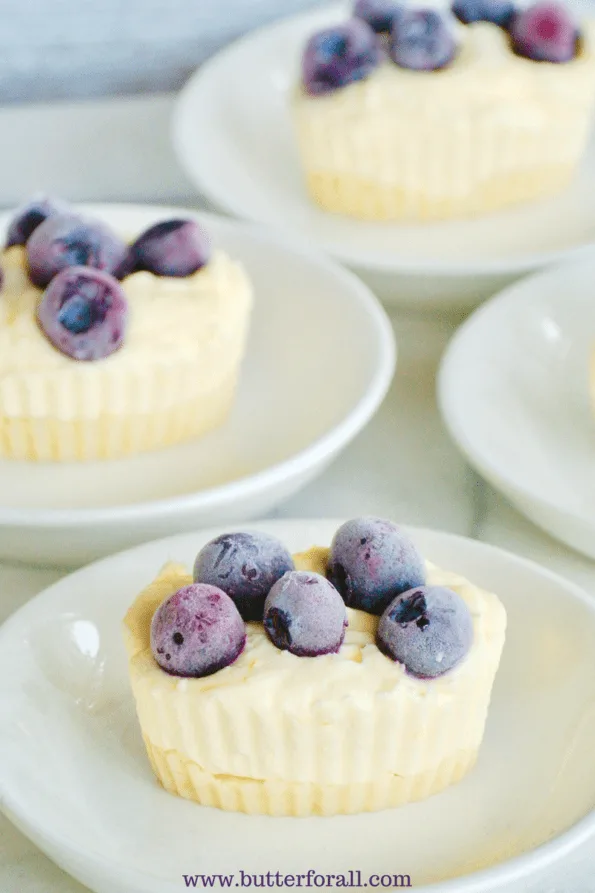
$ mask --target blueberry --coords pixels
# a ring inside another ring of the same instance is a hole
[[[302,78],[306,91],[312,95],[326,94],[351,83],[365,78],[380,64],[381,52],[377,36],[369,25],[361,19],[355,18],[343,24],[321,31],[311,37],[305,48],[302,61]]]
[[[398,526],[387,520],[371,517],[363,517],[346,522],[339,528],[332,541],[329,559],[328,577],[342,595],[347,606],[380,615],[395,596],[411,588],[425,584],[425,563],[412,542]]]
[[[289,651],[297,656],[312,657],[337,652],[343,641],[347,624],[346,610],[341,596],[328,580],[316,573],[303,571],[290,571],[274,584],[265,602],[264,611],[264,628],[276,648]]]
[[[207,264],[210,256],[210,247],[208,238],[196,221],[185,219],[173,219],[156,224],[140,235],[130,248],[131,264],[135,270],[145,270],[161,276],[176,277],[189,276]]]
[[[86,220],[73,214],[60,214],[48,218],[36,228],[30,237],[26,246],[29,275],[33,283],[40,287],[45,287],[57,273],[65,268],[75,266],[88,266],[113,274],[124,260],[127,250],[126,246],[106,225],[99,221]]]
[[[510,26],[510,32],[514,51],[519,55],[537,61],[543,61],[555,63],[563,63],[571,60],[576,56],[579,37],[577,24],[566,6],[554,0],[545,0],[545,2],[538,2],[515,15]]]
[[[396,0],[356,0],[353,12],[354,16],[363,20],[377,33],[390,33],[394,20],[399,14],[402,9],[402,5]]]
[[[37,317],[40,327],[54,347],[73,359],[87,361],[105,358],[120,347],[124,338],[127,320],[127,301],[121,285],[114,277],[107,273],[87,267],[68,267],[54,277],[42,297],[37,309]]]
[[[136,259],[134,256],[130,246],[126,250],[125,254],[121,261],[113,272],[113,274],[117,279],[122,280],[132,273],[136,271]]]
[[[408,8],[403,10],[394,22],[391,34],[390,56],[396,64],[405,69],[434,71],[444,67],[453,60],[457,50],[457,46],[453,29],[447,18],[437,9]]]
[[[162,603],[154,615],[151,626],[151,646],[154,658],[162,669],[173,675],[188,677],[201,677],[210,675],[234,662],[245,647],[246,635],[244,623],[232,600],[221,590],[216,587],[203,584],[192,584],[179,590]]]
[[[470,649],[473,638],[473,623],[470,611],[462,598],[452,590],[437,586],[426,586],[412,589],[396,597],[387,608],[380,619],[377,634],[377,644],[380,650],[390,658],[404,665],[408,672],[420,678],[435,678],[450,670],[464,658]]]
[[[265,599],[274,583],[295,567],[291,555],[284,545],[276,538],[263,533],[253,532],[235,532],[221,535],[207,543],[198,554],[194,566],[194,581],[220,587],[232,598],[244,619],[248,621],[262,621]]]
[[[68,210],[66,204],[45,196],[36,196],[17,210],[10,223],[7,231],[6,248],[16,245],[25,245],[27,241],[35,229],[49,217],[64,213]]]
[[[515,13],[515,4],[509,0],[455,0],[452,7],[453,14],[463,23],[467,24],[484,21],[492,23],[504,28],[508,27]]]

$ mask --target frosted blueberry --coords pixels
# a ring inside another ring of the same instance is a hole
[[[395,19],[399,14],[403,5],[395,0],[356,0],[353,12],[354,16],[363,20],[377,33],[386,33],[390,32]]]
[[[57,273],[68,267],[77,266],[86,266],[114,274],[126,256],[127,248],[123,241],[117,236],[101,221],[87,220],[71,214],[59,214],[48,218],[35,229],[27,242],[26,250],[29,275],[33,283],[40,287],[45,287]]]
[[[377,643],[380,650],[393,660],[403,664],[410,674],[421,678],[434,678],[443,674],[459,663],[469,651],[473,638],[473,621],[469,610],[463,599],[452,590],[437,586],[428,586],[413,589],[396,597],[387,608],[380,619],[377,634]]]
[[[328,580],[316,573],[303,571],[293,571],[287,573],[275,583],[266,599],[264,609],[264,627],[270,639],[276,647],[302,657],[312,657],[337,652],[343,641],[347,624],[346,608],[340,595]]]
[[[232,598],[244,619],[248,621],[262,621],[265,599],[274,583],[294,567],[293,559],[284,545],[276,538],[260,532],[233,532],[218,536],[203,547],[198,554],[194,566],[194,581],[220,587]]]
[[[577,25],[568,8],[562,3],[555,0],[544,0],[518,12],[513,18],[510,30],[514,50],[517,54],[535,61],[562,63],[572,60],[576,54],[579,35]]]
[[[112,275],[87,267],[68,267],[54,277],[42,297],[37,309],[37,319],[42,330],[54,347],[73,359],[86,361],[97,360],[107,357],[121,346],[126,331],[128,309],[127,300],[120,284]]]
[[[399,527],[390,521],[373,517],[362,517],[345,522],[336,533],[331,545],[327,575],[343,597],[347,606],[380,615],[395,596],[411,588],[425,584],[425,564],[415,545]]]
[[[48,218],[67,211],[67,204],[45,196],[39,195],[31,199],[16,211],[8,227],[6,242],[6,248],[16,245],[25,245],[27,241],[35,229]]]
[[[210,245],[207,236],[197,222],[187,219],[172,219],[154,225],[140,235],[130,248],[128,264],[132,270],[145,270],[161,276],[184,277],[191,275],[207,264],[210,256]]]
[[[407,69],[433,71],[444,67],[453,60],[457,50],[457,46],[453,29],[444,14],[437,9],[409,8],[403,10],[394,22],[391,35],[390,56],[396,64]]]
[[[351,83],[365,78],[380,64],[381,50],[377,36],[369,25],[361,19],[354,18],[346,23],[318,32],[310,38],[304,51],[302,62],[302,79],[306,91],[312,95],[319,95],[332,92]]]
[[[452,7],[453,14],[463,23],[468,24],[484,21],[492,23],[506,29],[511,22],[515,11],[514,3],[509,0],[455,0]]]
[[[186,677],[201,677],[210,675],[234,662],[242,651],[246,640],[244,623],[232,600],[218,588],[202,584],[192,584],[179,590],[161,604],[155,613],[151,626],[151,645],[153,656],[161,668],[174,675]]]

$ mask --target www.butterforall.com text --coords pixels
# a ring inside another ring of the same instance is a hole
[[[362,871],[354,870],[337,874],[321,873],[309,868],[308,872],[296,874],[269,871],[265,873],[252,873],[242,871],[230,874],[198,874],[182,876],[186,888],[275,888],[284,887],[329,889],[334,888],[356,889],[361,888],[412,888],[411,876],[404,874],[391,874],[387,873],[362,876]]]

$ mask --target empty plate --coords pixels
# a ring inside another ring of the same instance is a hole
[[[439,377],[439,400],[443,416],[450,433],[472,465],[532,521],[563,542],[595,559],[595,395],[590,393],[590,358],[595,349],[595,302],[592,295],[595,278],[595,259],[567,265],[530,277],[503,292],[469,318],[455,335],[444,357]]]

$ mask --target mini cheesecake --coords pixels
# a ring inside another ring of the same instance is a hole
[[[446,587],[459,598],[472,623],[472,643],[456,666],[436,678],[419,678],[378,648],[378,627],[385,617],[346,607],[347,630],[337,631],[336,649],[310,657],[291,653],[267,625],[276,585],[265,603],[265,622],[246,622],[246,645],[229,665],[198,678],[181,677],[161,667],[155,659],[154,616],[173,595],[194,583],[185,567],[170,562],[137,598],[125,617],[124,630],[132,689],[147,753],[156,777],[167,791],[211,807],[257,814],[306,816],[357,813],[395,807],[430,796],[461,780],[474,766],[482,740],[492,688],[504,644],[506,616],[499,599],[461,577],[428,564],[424,570],[429,586]],[[315,547],[294,556],[295,570],[324,580],[329,570],[329,548]]]
[[[27,244],[11,244],[0,256],[4,276],[0,296],[0,456],[35,461],[74,461],[116,458],[170,446],[205,434],[225,421],[233,401],[245,347],[252,304],[252,287],[242,266],[218,249],[195,271],[171,276],[144,266],[116,276],[91,265],[66,266],[57,272],[48,266],[54,255],[39,248],[33,253],[41,226],[28,237]],[[71,257],[84,258],[78,246]],[[103,263],[101,253],[95,253],[94,263]]]
[[[487,20],[467,24],[434,11],[402,13],[394,22],[392,36],[375,34],[369,27],[367,40],[356,20],[314,36],[305,49],[302,78],[290,100],[306,187],[312,200],[326,211],[368,220],[432,220],[475,216],[558,193],[569,183],[584,153],[595,103],[595,21],[584,23],[571,58],[549,62],[524,34],[543,27],[560,28],[562,42],[568,43],[568,24],[557,4],[536,4],[534,19],[516,16],[507,29]],[[426,28],[427,59],[418,53],[419,32]],[[440,31],[442,45],[434,35]]]

